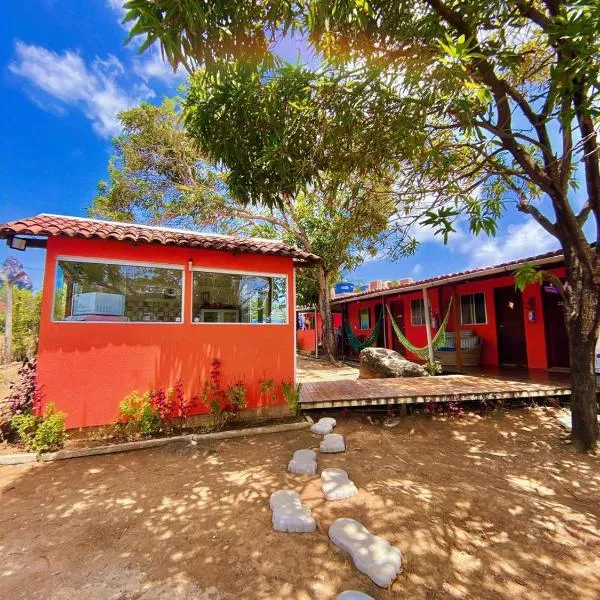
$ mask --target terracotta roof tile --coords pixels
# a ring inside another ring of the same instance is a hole
[[[49,237],[74,237],[90,239],[100,239],[207,249],[234,252],[287,256],[301,262],[312,263],[320,263],[320,257],[277,240],[237,236],[231,236],[127,223],[112,222],[93,219],[47,214],[41,214],[33,217],[0,224],[0,238],[15,235],[27,235]]]
[[[431,278],[408,282],[392,287],[346,294],[332,298],[331,303],[342,303],[366,297],[376,297],[380,295],[388,295],[408,289],[438,284],[454,278],[471,278],[484,277],[492,272],[500,269],[504,269],[508,271],[528,262],[534,263],[548,259],[556,258],[556,262],[562,261],[563,253],[561,250],[530,257],[524,258],[512,261],[465,271],[437,276]]]

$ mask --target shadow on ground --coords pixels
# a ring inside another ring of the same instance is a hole
[[[28,466],[0,468],[0,598],[172,599],[331,599],[346,588],[361,589],[376,598],[462,598],[595,599],[600,589],[600,459],[575,454],[565,440],[550,409],[501,411],[481,417],[407,417],[393,429],[371,424],[359,416],[340,417],[337,431],[345,435],[349,450],[343,455],[318,456],[320,469],[332,465],[346,469],[361,491],[353,500],[326,504],[320,489],[320,479],[286,474],[286,464],[295,449],[317,447],[320,438],[305,431],[202,444],[169,446],[161,449]],[[355,517],[375,534],[382,535],[404,552],[405,568],[389,591],[379,589],[354,569],[346,556],[329,542],[326,530],[335,517]],[[267,498],[275,489],[296,488],[318,521],[316,534],[285,534],[272,532]]]

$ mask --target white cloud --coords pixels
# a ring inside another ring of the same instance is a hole
[[[120,16],[119,20],[119,24],[125,29],[129,29],[130,25],[122,23],[126,11],[123,7],[125,0],[106,0],[106,5],[112,10],[118,12],[119,16]]]
[[[416,276],[417,275],[422,271],[422,265],[419,263],[418,263],[413,266],[411,273]]]
[[[154,96],[154,92],[144,84],[133,85],[133,94],[128,93],[119,85],[118,80],[125,72],[123,65],[115,56],[111,55],[104,59],[97,58],[88,67],[80,55],[69,50],[61,54],[36,45],[31,45],[18,41],[15,46],[16,58],[8,67],[12,73],[25,79],[37,90],[41,91],[68,106],[79,107],[92,122],[94,130],[103,137],[109,137],[119,133],[118,113],[137,104],[142,100]]]
[[[169,84],[173,84],[183,80],[185,77],[185,72],[183,68],[178,69],[175,73],[169,63],[163,60],[159,47],[155,44],[141,56],[134,61],[133,69],[136,74],[146,82],[152,79],[157,79]]]
[[[459,251],[470,258],[470,267],[476,267],[502,263],[532,256],[559,249],[559,241],[549,234],[536,222],[531,219],[523,223],[509,225],[504,232],[500,232],[496,238],[482,237],[470,237],[460,244]]]

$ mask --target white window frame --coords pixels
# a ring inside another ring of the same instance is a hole
[[[411,326],[416,327],[426,326],[426,318],[425,313],[426,307],[423,298],[414,298],[410,300]],[[424,321],[421,323],[415,323],[414,319],[415,315],[413,312],[413,302],[417,302],[421,304],[423,308],[422,317]]]
[[[281,273],[274,273],[215,268],[203,266],[198,267],[193,266],[191,270],[191,287],[190,310],[190,322],[192,325],[205,326],[214,326],[218,327],[223,326],[288,326],[290,322],[289,316],[290,308],[290,299],[289,278],[287,274]],[[273,278],[277,277],[285,279],[286,293],[286,321],[283,323],[221,322],[208,322],[194,321],[193,311],[194,312],[193,304],[194,300],[194,272],[217,273],[234,275],[268,277]]]
[[[179,326],[184,324],[185,320],[185,311],[186,305],[185,301],[186,293],[185,273],[186,267],[180,264],[149,262],[125,260],[58,255],[55,260],[54,269],[54,277],[52,293],[51,322],[57,324],[100,325],[146,325]],[[55,320],[56,287],[58,267],[59,261],[70,262],[76,262],[96,264],[110,264],[126,266],[134,266],[160,268],[182,271],[182,281],[181,290],[182,294],[181,303],[181,317],[180,321],[95,321]]]
[[[488,324],[487,304],[487,300],[486,293],[482,291],[473,292],[462,294],[460,296],[460,317],[461,325],[471,326],[484,325]],[[479,294],[483,295],[483,303],[485,318],[484,322],[473,322],[467,323],[463,322],[462,305],[462,299],[467,297],[471,297],[472,299],[471,305],[473,318],[475,318],[475,309],[474,296]]]
[[[371,329],[371,308],[369,307],[361,307],[363,308],[359,308],[358,317],[359,317],[359,321],[358,326],[359,330],[364,331]],[[364,328],[362,326],[362,320],[361,315],[362,311],[365,311],[366,309],[368,316],[368,327]]]

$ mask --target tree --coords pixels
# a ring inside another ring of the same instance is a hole
[[[235,49],[250,38],[263,53],[277,31],[304,30],[346,87],[351,80],[361,103],[361,84],[379,69],[386,115],[411,114],[409,129],[405,119],[388,123],[379,114],[367,113],[351,135],[375,142],[377,135],[398,140],[386,148],[388,161],[396,163],[402,172],[402,187],[397,198],[409,213],[417,211],[446,238],[453,230],[457,219],[464,214],[473,232],[495,233],[497,220],[510,202],[561,243],[566,267],[565,282],[553,279],[565,299],[565,319],[571,351],[573,441],[580,450],[593,449],[598,437],[596,386],[593,361],[600,320],[600,172],[597,129],[600,56],[600,3],[587,0],[412,0],[350,0],[282,2],[266,5],[249,0],[235,3],[235,13],[227,2],[208,20],[201,9],[184,14],[187,2],[129,1],[127,17],[135,23],[131,35],[147,35],[148,44],[158,39],[167,58],[173,63],[218,65],[200,45],[220,31],[223,38],[215,53],[235,54]],[[232,14],[237,18],[235,32],[222,26]],[[587,223],[596,245],[590,245],[584,230]],[[584,199],[576,193],[581,178]],[[348,158],[337,156],[332,148],[332,161]]]
[[[250,175],[257,170],[244,166],[225,171],[210,169],[182,126],[177,103],[167,99],[160,107],[144,104],[120,114],[124,132],[115,142],[115,153],[110,162],[108,182],[101,182],[91,208],[93,214],[110,218],[163,224],[176,223],[191,227],[211,227],[223,232],[281,239],[323,257],[316,276],[308,268],[300,277],[300,289],[306,292],[305,300],[314,299],[315,289],[323,322],[324,350],[330,361],[335,358],[335,343],[329,303],[331,286],[342,270],[355,268],[376,248],[395,208],[389,197],[386,205],[383,181],[324,179],[319,187],[277,196],[272,208],[267,208],[262,197],[256,197],[254,206],[250,201],[238,200],[228,190],[237,185],[243,191],[251,188],[233,182],[233,178],[245,173]],[[243,147],[254,127],[266,132],[265,124],[278,122],[275,114],[269,115],[265,108],[265,98],[272,101],[269,91],[261,88],[263,95],[249,96],[244,108],[259,107],[265,119],[258,121],[233,99],[239,110],[235,115],[231,106],[216,107],[211,101],[207,104],[204,118],[219,114],[227,114],[228,128],[217,122],[206,125],[212,143]],[[252,149],[235,153],[242,163],[251,154],[273,150],[257,143]],[[205,153],[209,146],[196,137]]]

